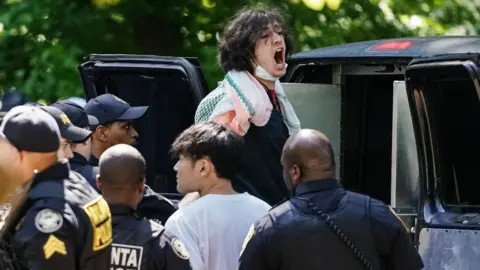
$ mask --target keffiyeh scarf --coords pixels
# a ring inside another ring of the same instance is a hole
[[[251,124],[261,127],[266,125],[269,120],[273,106],[265,89],[255,77],[248,72],[229,71],[226,75],[223,81],[219,83],[219,86],[205,97],[199,105],[195,115],[195,123],[212,121],[226,126],[242,136],[246,134]],[[281,83],[277,80],[275,83],[275,91],[283,117],[283,120],[291,134],[301,128],[299,120],[292,106],[284,93]]]

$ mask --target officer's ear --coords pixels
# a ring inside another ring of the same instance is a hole
[[[102,186],[100,176],[98,173],[96,176],[96,184],[99,190],[102,190]]]
[[[108,140],[109,125],[108,127],[108,125],[104,126],[105,125],[100,125],[95,129],[94,134],[95,138],[100,141],[105,142],[109,141]]]
[[[291,169],[291,175],[292,183],[291,183],[293,187],[297,186],[300,182],[300,180],[302,176],[301,170],[299,166],[297,164],[293,164],[292,168]]]

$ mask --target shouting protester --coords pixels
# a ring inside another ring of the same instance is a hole
[[[235,188],[239,190],[244,190],[263,199],[270,204],[275,204],[288,196],[288,191],[282,179],[282,168],[280,162],[282,148],[289,135],[300,129],[300,123],[293,109],[282,88],[279,78],[286,74],[286,59],[292,52],[292,43],[288,33],[286,25],[279,11],[268,9],[247,9],[239,12],[225,29],[219,48],[219,63],[226,74],[224,79],[215,90],[202,100],[197,109],[195,117],[195,123],[212,121],[226,126],[245,138],[247,152],[242,172],[234,177],[239,179]]]

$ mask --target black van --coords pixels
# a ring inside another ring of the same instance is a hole
[[[480,37],[422,37],[360,42],[322,48],[296,54],[291,57],[286,75],[283,79],[284,88],[302,123],[302,127],[320,129],[331,139],[337,155],[338,175],[343,185],[348,189],[370,195],[390,205],[409,227],[424,261],[426,269],[477,269],[480,264],[480,77]],[[169,146],[180,132],[192,124],[196,106],[209,91],[198,61],[193,58],[129,55],[89,55],[79,67],[87,100],[104,93],[113,93],[134,106],[150,105],[147,115],[135,123],[140,136],[138,148],[146,158],[148,166],[148,183],[153,189],[167,193],[176,193],[176,184],[172,161],[168,154]],[[172,198],[180,195],[166,194]]]

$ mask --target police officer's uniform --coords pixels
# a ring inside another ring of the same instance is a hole
[[[97,192],[101,192],[100,191],[97,186],[96,182],[96,178],[99,173],[99,167],[97,166],[93,166],[89,164],[87,159],[79,153],[73,152],[73,157],[69,161],[71,169],[76,172],[83,176],[89,183]]]
[[[66,114],[74,126],[82,128],[87,129],[98,124],[98,119],[91,115],[87,115],[83,107],[72,101],[68,100],[62,100],[51,105],[60,110]],[[94,166],[89,164],[87,158],[78,153],[74,152],[74,156],[69,160],[71,169],[77,172],[83,176],[98,193],[99,190],[96,184],[96,177],[99,173],[98,166]]]
[[[98,120],[98,124],[102,125],[116,121],[134,120],[143,116],[148,108],[148,106],[131,107],[128,103],[111,94],[104,94],[88,101],[85,107],[86,114],[94,116]],[[138,214],[143,217],[165,224],[166,220],[176,211],[175,207],[170,201],[160,194],[157,193],[145,184],[145,189],[143,197],[137,208]],[[92,166],[98,167],[100,161],[92,154],[88,162]]]
[[[383,203],[367,196],[345,191],[336,179],[329,179],[303,183],[296,188],[294,197],[272,209],[269,214],[254,225],[247,236],[241,257],[239,269],[243,270],[292,269],[352,269],[397,269],[414,270],[423,268],[423,263],[412,242],[411,237],[402,223],[394,213]],[[322,212],[327,214],[322,216]]]
[[[62,160],[40,172],[36,172],[24,200],[12,212],[2,234],[2,246],[9,255],[4,256],[12,259],[11,264],[15,265],[15,269],[107,269],[112,239],[111,216],[107,203],[87,182],[84,178],[70,170],[67,160]],[[60,132],[78,138],[85,135],[80,133],[67,120],[63,115],[64,123],[60,128],[50,116],[38,108],[29,106],[12,116],[7,116],[1,128],[6,137],[17,149],[30,152],[45,153],[55,153],[59,147]]]
[[[144,270],[155,269],[161,270],[174,269],[176,270],[191,269],[189,263],[189,254],[180,240],[174,237],[164,230],[164,227],[157,223],[140,217],[135,210],[126,205],[120,205],[110,205],[112,215],[113,239],[110,265],[110,269],[140,269]]]

